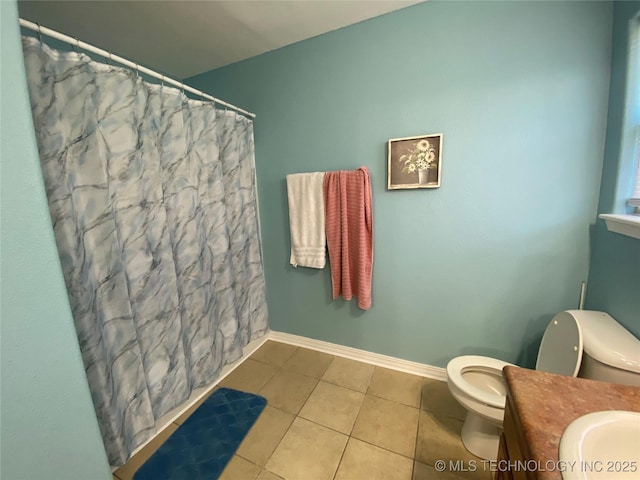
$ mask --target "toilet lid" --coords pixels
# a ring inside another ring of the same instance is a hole
[[[536,366],[536,370],[573,377],[577,375],[581,364],[583,348],[583,340],[580,326],[575,318],[567,312],[561,312],[554,317],[546,328],[539,350]]]

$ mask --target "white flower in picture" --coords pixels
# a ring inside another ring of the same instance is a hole
[[[435,163],[436,155],[435,147],[426,139],[423,139],[413,145],[414,149],[399,157],[399,162],[404,164],[402,171],[410,173],[416,171],[422,171],[438,167]]]

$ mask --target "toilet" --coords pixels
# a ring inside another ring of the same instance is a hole
[[[538,353],[536,370],[563,375],[580,377],[635,386],[640,386],[640,341],[606,313],[586,310],[569,310],[557,314],[546,328]],[[454,358],[447,365],[447,382],[451,394],[468,412],[461,433],[463,443],[470,452],[481,458],[494,461],[497,456],[499,439],[502,429],[506,398],[506,385],[502,376],[502,367],[513,364],[499,360],[482,356],[467,355]]]

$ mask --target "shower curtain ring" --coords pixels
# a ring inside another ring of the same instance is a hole
[[[107,62],[110,66],[112,62],[112,52],[109,51],[108,53],[108,57]]]
[[[164,83],[165,75],[162,75],[161,80],[161,90],[163,89],[164,85]]]
[[[37,27],[37,36],[40,43],[42,43],[42,36],[41,27],[39,23],[36,23]]]
[[[137,62],[135,64],[136,71],[136,75],[139,79],[139,66]]]
[[[74,47],[75,47],[76,54],[77,53],[79,53],[80,45],[79,46],[79,41],[78,37],[75,37],[76,43]]]

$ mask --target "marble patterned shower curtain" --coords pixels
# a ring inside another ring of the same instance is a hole
[[[156,433],[156,420],[185,401],[195,387],[211,384],[224,364],[240,358],[243,345],[267,332],[267,312],[257,220],[252,121],[242,116],[214,108],[213,103],[189,100],[178,90],[147,83],[130,70],[99,63],[81,53],[57,51],[29,37],[22,38],[34,122],[51,217],[87,377],[109,461],[113,466],[122,465],[136,448]]]

